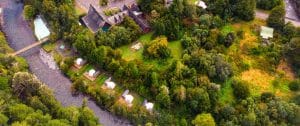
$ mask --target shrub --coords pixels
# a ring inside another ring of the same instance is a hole
[[[35,15],[35,11],[33,7],[30,5],[25,5],[24,8],[24,15],[26,20],[28,20],[33,19]]]
[[[214,119],[211,115],[210,113],[206,114],[200,114],[196,116],[196,118],[192,121],[192,125],[193,124],[196,126],[214,126],[216,125]]]
[[[235,41],[235,37],[236,38],[234,33],[232,32],[231,32],[227,34],[225,40],[224,39],[224,44],[226,47],[230,47],[233,43]]]
[[[9,119],[7,119],[9,118],[4,115],[0,113],[0,125],[1,125],[5,126],[7,123]]]
[[[86,92],[87,88],[87,84],[86,83],[83,79],[79,78],[80,79],[75,80],[75,82],[73,82],[72,87],[73,88],[77,90],[78,91],[82,92]]]
[[[241,39],[245,38],[244,37],[244,32],[245,34],[244,30],[241,29],[237,31],[237,36]]]
[[[245,99],[250,96],[250,90],[248,84],[246,82],[239,80],[234,80],[232,83],[233,92],[235,97],[239,99]]]
[[[289,22],[284,26],[283,30],[283,34],[287,37],[289,38],[287,39],[290,39],[295,36],[297,31],[296,32],[296,27],[290,22]]]
[[[168,47],[168,42],[166,37],[158,37],[149,44],[145,45],[144,53],[147,58],[166,58],[170,57],[171,53],[171,51]]]
[[[294,97],[293,100],[295,104],[300,105],[300,95],[298,95]]]
[[[257,2],[257,8],[263,9],[266,10],[270,10],[277,6],[281,4],[283,0],[256,0]]]
[[[108,4],[108,0],[100,0],[99,3],[101,6],[106,6]]]
[[[273,9],[272,10],[267,20],[267,22],[268,26],[272,27],[278,30],[282,30],[283,26],[284,28],[285,20],[285,12],[286,14],[284,6],[278,6]]]
[[[294,80],[296,81],[291,81],[293,82],[289,83],[289,89],[293,91],[299,91],[300,89],[300,80]]]
[[[266,102],[267,102],[275,98],[274,94],[270,92],[265,92],[261,94],[261,101]]]
[[[0,75],[0,90],[4,90],[8,89],[9,85],[8,84],[8,78],[6,77],[1,77]]]

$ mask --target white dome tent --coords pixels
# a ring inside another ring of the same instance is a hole
[[[93,77],[96,72],[94,69],[90,69],[92,70],[89,70],[88,75],[91,77]]]
[[[81,65],[83,61],[83,59],[81,58],[77,58],[75,62],[76,62],[76,65]]]
[[[199,0],[194,3],[197,5],[197,6],[202,8],[205,9],[207,8],[207,4],[206,6],[205,2],[201,1],[203,0]]]
[[[146,109],[150,111],[153,109],[154,105],[153,103],[149,102],[145,104]]]
[[[123,96],[125,97],[125,101],[127,104],[131,104],[134,98],[133,96],[128,94],[128,95]]]
[[[106,87],[110,89],[114,89],[116,85],[114,82],[110,81],[106,81],[105,84]]]

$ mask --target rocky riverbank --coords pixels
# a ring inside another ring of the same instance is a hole
[[[83,95],[73,96],[70,90],[71,84],[70,80],[63,75],[60,70],[56,69],[52,69],[42,61],[39,52],[40,47],[36,47],[27,52],[22,54],[22,55],[27,61],[30,67],[31,72],[36,75],[39,79],[50,87],[54,92],[56,99],[60,101],[64,106],[81,106],[84,97]],[[3,8],[3,20],[2,29],[6,36],[10,46],[15,50],[19,50],[35,42],[36,40],[31,29],[28,24],[24,19],[22,15],[23,9],[23,4],[17,3],[13,0],[0,0],[0,7]],[[88,105],[100,119],[98,120],[105,126],[126,126],[130,124],[127,120],[118,118],[110,113],[98,107],[94,101],[88,100]]]

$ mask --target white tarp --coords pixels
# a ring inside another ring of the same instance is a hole
[[[40,40],[49,36],[50,34],[50,32],[46,25],[43,21],[39,15],[34,21],[34,26],[35,34],[38,39],[39,40]]]

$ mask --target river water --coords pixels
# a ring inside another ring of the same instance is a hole
[[[83,95],[73,96],[70,90],[71,85],[71,81],[62,74],[60,70],[54,69],[50,69],[48,65],[47,65],[41,60],[39,52],[40,47],[36,47],[22,54],[22,55],[27,61],[29,65],[31,72],[35,75],[43,82],[49,86],[53,91],[57,100],[60,101],[63,106],[81,106],[84,97]],[[14,0],[0,0],[0,7],[3,8],[3,30],[5,34],[10,46],[15,50],[19,50],[35,42],[36,40],[31,29],[28,24],[24,19],[22,15],[23,8],[22,4],[15,3]],[[91,108],[99,119],[99,122],[105,126],[125,126],[130,125],[129,121],[125,119],[121,119],[102,109],[97,106],[94,101],[88,99],[88,107]]]

